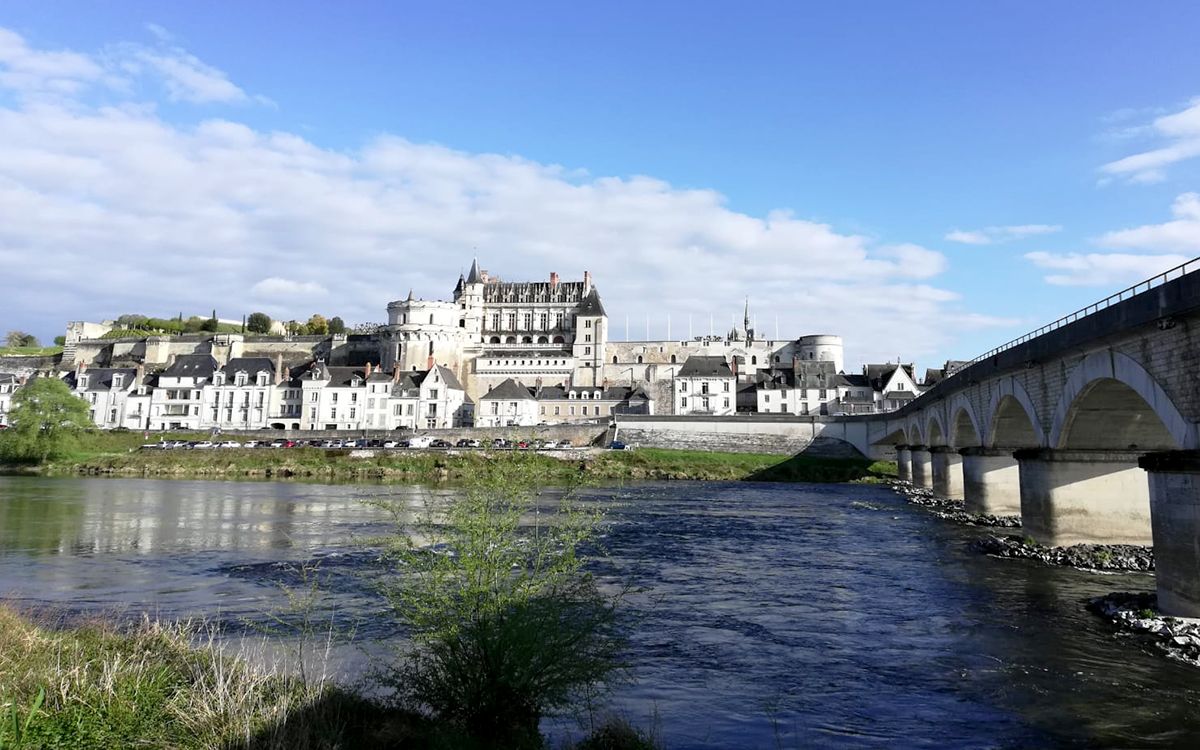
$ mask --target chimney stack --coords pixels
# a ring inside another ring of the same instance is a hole
[[[283,365],[282,353],[277,353],[275,356],[274,366],[275,364],[275,384],[279,385],[283,383],[285,378],[285,373]]]
[[[372,363],[368,362],[365,369],[365,376],[369,379],[372,373]]]
[[[550,272],[550,287],[552,291],[556,290],[559,282],[559,275],[555,272]]]
[[[583,279],[584,281],[584,294],[591,292],[592,283],[591,276],[590,272],[585,270]]]
[[[134,386],[136,387],[141,385],[145,375],[145,366],[144,362],[138,362],[135,368],[135,379]]]
[[[399,362],[395,362],[393,368],[393,383],[398,383],[400,379],[400,373],[401,371]]]

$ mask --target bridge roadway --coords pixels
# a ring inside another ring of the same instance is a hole
[[[970,512],[1021,516],[1026,534],[1049,546],[1104,542],[1154,545],[1159,606],[1162,612],[1200,618],[1200,263],[1198,259],[1091,306],[976,359],[898,411],[875,415],[723,420],[680,417],[618,417],[620,435],[639,435],[696,447],[762,440],[791,440],[792,451],[818,442],[845,441],[871,457],[897,457],[901,478],[946,496],[964,499]]]

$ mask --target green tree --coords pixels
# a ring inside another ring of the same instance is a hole
[[[65,346],[66,340],[65,335],[59,335],[54,337],[53,341],[56,346]]]
[[[61,455],[68,449],[83,430],[94,426],[90,417],[88,405],[74,395],[62,380],[40,376],[32,380],[13,395],[9,415],[10,427],[0,433],[0,455],[16,460],[43,462]]]
[[[566,492],[555,513],[540,515],[535,469],[520,456],[493,456],[482,478],[465,487],[446,507],[429,507],[423,519],[410,524],[407,505],[380,503],[392,512],[400,532],[388,540],[388,558],[398,563],[396,573],[382,584],[396,617],[411,629],[412,639],[385,680],[413,705],[466,733],[483,747],[540,747],[539,720],[547,712],[566,708],[614,678],[623,667],[618,658],[623,642],[614,620],[621,595],[604,595],[584,567],[580,547],[593,544],[601,514],[582,510]]]
[[[328,320],[328,332],[331,334],[344,334],[346,331],[346,326],[343,320],[339,316],[335,316]]]
[[[191,316],[182,322],[182,332],[187,333],[195,333],[203,330],[206,321],[198,316]]]
[[[204,321],[201,326],[201,330],[208,332],[217,332],[220,326],[214,309],[210,318]]]
[[[260,312],[254,312],[248,316],[246,324],[247,330],[254,333],[265,334],[270,333],[273,321],[267,314]]]
[[[39,345],[38,339],[34,336],[25,332],[17,330],[13,330],[8,332],[6,336],[6,345],[9,347],[35,347]]]
[[[305,327],[306,330],[309,335],[324,335],[329,333],[329,328],[328,323],[322,315],[318,314],[313,314],[309,319]]]

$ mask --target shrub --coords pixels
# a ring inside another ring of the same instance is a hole
[[[581,509],[565,493],[554,516],[547,518],[538,514],[536,483],[527,463],[494,456],[480,476],[443,508],[430,508],[415,524],[407,523],[408,506],[381,504],[393,513],[400,533],[387,540],[389,556],[398,569],[382,586],[397,617],[412,630],[412,644],[403,650],[401,661],[383,678],[409,703],[462,730],[482,746],[504,747],[541,746],[538,723],[543,714],[570,706],[587,690],[603,687],[620,672],[619,652],[623,642],[614,625],[620,595],[603,595],[584,567],[579,548],[593,541],[601,515]]]

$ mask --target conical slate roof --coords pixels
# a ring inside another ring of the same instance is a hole
[[[593,287],[587,296],[581,301],[577,310],[577,315],[588,316],[607,316],[599,297],[597,289]]]
[[[472,265],[466,280],[468,284],[483,283],[482,275],[479,268],[477,258],[472,261]]]

